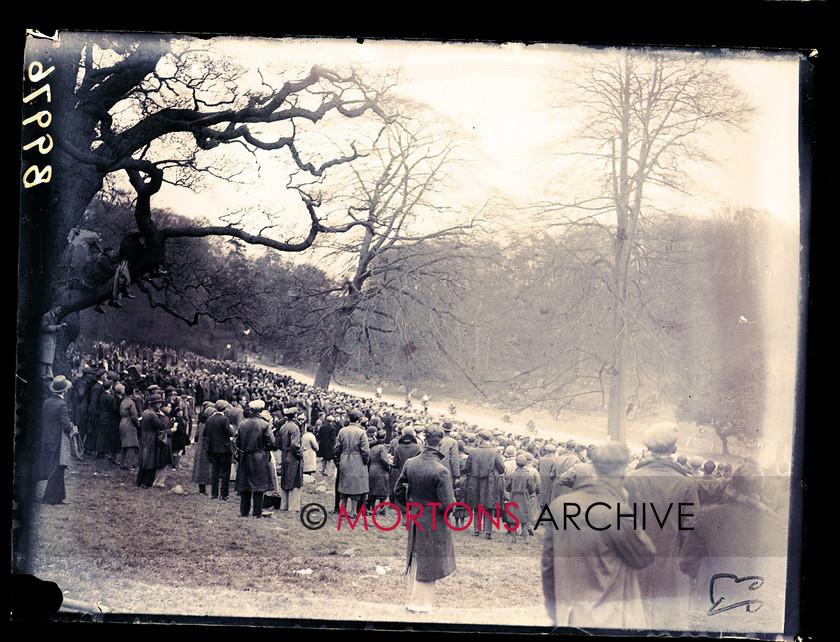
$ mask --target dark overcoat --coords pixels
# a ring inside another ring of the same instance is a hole
[[[70,419],[69,407],[64,399],[56,394],[45,399],[42,408],[42,435],[41,444],[42,448],[40,461],[39,480],[48,479],[59,465],[69,466],[69,437],[72,431],[72,423]]]
[[[391,462],[387,444],[380,443],[373,446],[370,451],[369,484],[369,495],[373,497],[389,497],[393,489],[390,484]]]
[[[334,456],[334,447],[335,441],[339,428],[335,421],[326,420],[321,426],[317,434],[317,439],[319,446],[317,456],[326,460],[332,460]]]
[[[104,392],[104,387],[101,380],[96,380],[91,385],[90,393],[88,399],[88,416],[87,429],[84,436],[85,448],[91,450],[95,450],[97,435],[100,429],[99,422],[99,415],[100,411],[99,400],[100,395]]]
[[[466,475],[464,492],[465,502],[473,509],[479,505],[494,509],[503,499],[503,477],[505,470],[502,458],[495,448],[488,444],[478,446],[472,449],[469,454],[462,471],[462,477]]]
[[[170,425],[170,419],[163,414],[157,412],[152,408],[148,408],[142,413],[140,421],[139,449],[138,467],[142,469],[157,469],[165,465],[160,459],[158,445],[161,438]]]
[[[117,452],[121,449],[119,423],[120,425],[120,414],[119,409],[120,403],[120,399],[111,392],[107,391],[103,391],[99,397],[99,425],[96,442],[96,451],[102,453],[112,453]]]
[[[231,447],[231,438],[234,434],[234,431],[229,420],[225,414],[217,410],[205,420],[203,431],[204,446],[208,454],[229,454],[232,452]]]
[[[395,489],[396,500],[404,506],[408,503],[418,503],[423,506],[422,513],[418,507],[411,507],[411,515],[418,515],[412,522],[408,530],[406,575],[412,563],[416,565],[416,580],[428,583],[443,578],[455,572],[456,565],[452,532],[444,520],[445,511],[455,500],[451,474],[447,467],[441,462],[444,456],[438,449],[427,445],[419,456],[409,459],[403,468]],[[441,506],[428,506],[429,503],[437,503]]]
[[[234,439],[238,461],[235,488],[236,492],[268,492],[275,488],[274,472],[271,464],[270,451],[274,446],[274,437],[267,421],[255,416],[244,420],[240,425]]]
[[[393,460],[390,483],[392,493],[407,460],[420,454],[422,449],[415,436],[401,436],[396,441],[391,450]]]
[[[294,421],[288,420],[278,430],[276,436],[276,448],[281,451],[281,490],[292,490],[303,486],[302,452],[301,441],[301,427]]]
[[[699,504],[695,480],[671,457],[656,456],[644,461],[636,469],[625,475],[624,482],[630,496],[630,501],[639,504],[646,503],[647,525],[646,530],[658,550],[657,558],[652,564],[639,572],[639,584],[646,607],[647,625],[656,629],[685,630],[684,614],[687,607],[689,586],[679,569],[680,551],[692,524],[690,520],[684,520],[682,530],[678,519],[680,503],[689,505],[681,511],[686,514],[696,514]],[[656,517],[652,513],[651,504],[656,509]],[[660,527],[657,519],[665,525]]]

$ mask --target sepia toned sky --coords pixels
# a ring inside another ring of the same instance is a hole
[[[569,64],[572,57],[599,51],[573,45],[525,44],[443,43],[419,41],[378,41],[285,39],[281,40],[230,38],[221,43],[226,52],[265,74],[273,65],[284,71],[296,64],[303,74],[313,65],[357,63],[372,70],[399,67],[401,71],[400,93],[424,103],[460,123],[464,133],[476,137],[479,153],[476,162],[478,169],[465,178],[477,200],[495,193],[521,199],[537,196],[552,179],[552,167],[545,162],[545,147],[553,142],[562,146],[563,137],[571,132],[560,111],[551,108],[549,92],[553,74]],[[799,55],[795,53],[728,52],[709,52],[724,61],[735,84],[744,90],[759,110],[748,132],[717,142],[714,150],[721,166],[709,169],[701,181],[703,191],[684,204],[687,211],[733,206],[765,210],[783,220],[797,225],[800,217],[798,155]],[[168,194],[185,209],[202,209],[202,194]],[[216,208],[226,200],[214,194],[211,198]],[[241,203],[241,194],[230,199],[235,206]]]

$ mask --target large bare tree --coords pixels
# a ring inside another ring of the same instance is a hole
[[[371,116],[388,120],[378,105],[387,81],[371,86],[352,70],[338,72],[315,66],[304,72],[297,69],[262,74],[256,83],[247,59],[237,65],[231,57],[231,48],[221,52],[210,41],[161,35],[59,33],[56,41],[30,40],[27,52],[28,70],[27,95],[34,95],[46,82],[50,89],[31,98],[28,109],[50,112],[48,129],[43,120],[25,125],[24,134],[46,128],[55,144],[45,158],[28,157],[42,166],[31,171],[25,157],[25,191],[49,190],[46,258],[54,257],[46,269],[56,268],[71,229],[83,226],[87,206],[96,195],[119,179],[136,194],[134,220],[141,250],[131,265],[132,278],[142,280],[165,263],[167,240],[221,235],[284,252],[298,252],[310,247],[316,235],[327,230],[307,201],[301,199],[298,211],[278,210],[260,213],[268,223],[250,230],[243,217],[215,224],[159,225],[153,214],[153,200],[166,184],[210,190],[213,182],[259,181],[259,165],[281,159],[289,164],[290,172],[304,172],[315,179],[324,176],[334,166],[354,161],[362,154],[349,139],[332,157],[302,149],[301,138],[320,124],[335,128],[339,120]],[[62,316],[106,301],[113,282],[91,283],[87,290],[60,288],[62,275],[50,275],[50,285],[59,291]],[[289,232],[288,220],[303,216],[303,223]],[[267,183],[263,187],[277,192],[283,184]],[[217,220],[222,213],[209,211],[206,220]],[[43,162],[49,161],[49,176],[43,173]],[[240,153],[237,161],[232,159],[234,145]],[[249,162],[257,169],[242,168]]]
[[[668,198],[676,194],[700,195],[690,177],[705,164],[720,162],[714,143],[720,143],[728,132],[745,126],[754,109],[714,58],[697,53],[667,52],[628,49],[605,53],[574,68],[572,75],[558,86],[559,106],[578,116],[582,125],[574,141],[563,141],[562,153],[573,157],[578,175],[574,185],[564,184],[557,191],[563,195],[544,208],[552,216],[554,225],[593,226],[611,239],[608,252],[586,259],[594,274],[609,290],[611,300],[606,331],[610,344],[606,367],[609,412],[608,435],[615,440],[625,441],[628,390],[632,367],[633,341],[644,330],[636,311],[642,290],[634,291],[631,284],[643,285],[649,241],[644,223],[667,207]]]
[[[459,162],[459,141],[442,118],[431,122],[420,106],[402,100],[394,110],[401,114],[375,136],[371,153],[360,162],[342,168],[339,180],[329,189],[300,185],[300,191],[307,194],[307,202],[340,230],[358,225],[356,232],[321,239],[320,248],[334,280],[334,287],[305,297],[309,312],[303,330],[316,325],[322,333],[315,385],[327,389],[337,368],[347,363],[354,350],[361,349],[375,360],[373,334],[403,336],[402,355],[395,358],[410,359],[412,340],[407,333],[410,311],[417,302],[440,318],[447,315],[447,306],[435,298],[433,285],[451,278],[447,267],[467,240],[467,234],[478,227],[479,212],[458,210],[441,196]]]

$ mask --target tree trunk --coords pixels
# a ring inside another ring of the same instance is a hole
[[[323,355],[319,363],[314,382],[314,387],[328,390],[337,365],[340,354],[340,350],[334,343]]]
[[[338,311],[339,321],[336,328],[329,346],[323,353],[318,366],[314,383],[315,388],[328,389],[335,371],[342,363],[345,357],[343,347],[347,333],[350,327],[350,316],[355,308],[352,306],[346,306]]]
[[[627,332],[623,315],[623,310],[616,310],[613,325],[613,348],[612,365],[609,371],[610,378],[609,382],[608,411],[608,436],[610,440],[622,443],[626,441],[626,436],[627,372],[626,362],[627,358]]]

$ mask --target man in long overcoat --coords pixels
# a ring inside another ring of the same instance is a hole
[[[444,436],[440,446],[440,451],[445,455],[444,463],[450,471],[453,481],[453,486],[456,485],[461,474],[460,455],[457,441],[451,436],[452,428],[452,422],[443,422],[442,427],[444,432]]]
[[[374,444],[370,449],[369,482],[369,493],[367,503],[367,510],[372,512],[376,505],[388,499],[393,491],[393,487],[390,483],[391,468],[393,460],[388,450],[388,446],[385,442],[386,433],[383,428],[376,432]]]
[[[580,488],[555,499],[543,513],[537,525],[544,533],[541,573],[545,606],[549,615],[556,625],[583,628],[591,627],[626,630],[646,627],[636,570],[653,562],[656,549],[643,529],[636,530],[633,517],[618,518],[618,503],[622,513],[627,513],[628,496],[620,481],[629,460],[629,451],[625,445],[611,442],[598,448],[593,458],[596,476],[588,478]],[[567,525],[565,505],[579,507],[576,520]]]
[[[392,502],[394,501],[393,492],[400,475],[405,464],[409,459],[420,454],[422,448],[419,443],[413,428],[409,427],[404,427],[398,437],[394,438],[389,447],[393,462],[391,470],[391,477],[390,481]]]
[[[333,474],[335,470],[334,457],[334,449],[335,441],[339,428],[336,420],[333,415],[328,415],[325,420],[321,425],[316,436],[319,445],[318,452],[318,472],[326,476]]]
[[[366,495],[369,490],[368,466],[370,459],[370,447],[366,431],[360,425],[362,414],[360,410],[353,408],[348,412],[349,424],[341,429],[336,438],[334,449],[334,457],[339,470],[338,490],[341,503],[349,516],[355,517],[361,509]],[[351,512],[347,505],[350,501],[354,502]]]
[[[142,413],[140,420],[138,471],[136,483],[139,487],[149,488],[153,486],[157,469],[161,467],[161,462],[158,455],[158,443],[165,432],[170,426],[170,420],[162,410],[164,399],[160,393],[154,392],[147,397],[146,402],[148,406]]]
[[[253,504],[253,516],[258,518],[263,516],[262,511],[264,494],[274,488],[274,472],[271,465],[270,451],[274,446],[274,437],[269,423],[259,416],[260,406],[253,408],[249,405],[249,416],[240,423],[234,439],[238,461],[235,489],[240,495],[240,516],[247,517]]]
[[[505,469],[501,456],[491,444],[492,436],[489,431],[483,430],[478,433],[478,443],[470,452],[461,474],[465,476],[465,502],[473,512],[474,535],[478,537],[483,528],[486,539],[492,539],[493,521],[483,514],[479,515],[479,505],[492,517],[498,515],[500,521],[504,514],[501,506],[504,490],[504,476]]]
[[[407,564],[408,586],[406,607],[409,612],[427,612],[432,609],[436,581],[454,573],[456,566],[452,533],[445,520],[446,511],[455,501],[451,474],[442,461],[444,456],[438,448],[444,434],[440,426],[432,425],[427,428],[425,443],[422,453],[406,462],[395,489],[395,495],[398,502],[404,506],[410,503],[420,504],[422,508],[408,506],[408,511],[413,517],[406,516],[407,520],[411,519],[407,543]]]
[[[224,412],[230,405],[224,400],[218,400],[215,405],[215,411],[205,421],[203,433],[203,446],[210,462],[211,492],[211,499],[228,500],[232,460],[232,452],[231,441],[234,431],[227,416]]]
[[[302,452],[302,444],[301,425],[295,420],[294,415],[290,415],[278,430],[276,434],[276,448],[281,451],[281,509],[285,511],[299,511],[301,489],[303,485]]]
[[[62,374],[50,381],[49,388],[52,394],[42,404],[42,444],[40,479],[48,481],[41,502],[48,504],[63,504],[66,497],[65,482],[65,471],[70,462],[70,435],[73,427],[70,417],[69,408],[64,396],[72,384]]]
[[[639,572],[639,582],[645,607],[648,629],[686,631],[689,587],[687,579],[679,570],[680,550],[690,530],[691,522],[687,519],[680,525],[679,514],[694,515],[699,508],[695,479],[671,456],[675,452],[678,433],[676,425],[667,421],[651,426],[642,432],[642,441],[651,454],[639,463],[636,469],[628,473],[624,482],[632,502],[639,504],[646,503],[648,532],[659,553],[655,562]],[[661,529],[656,520],[665,524]],[[651,515],[654,508],[658,517]],[[681,511],[679,504],[686,505]]]

